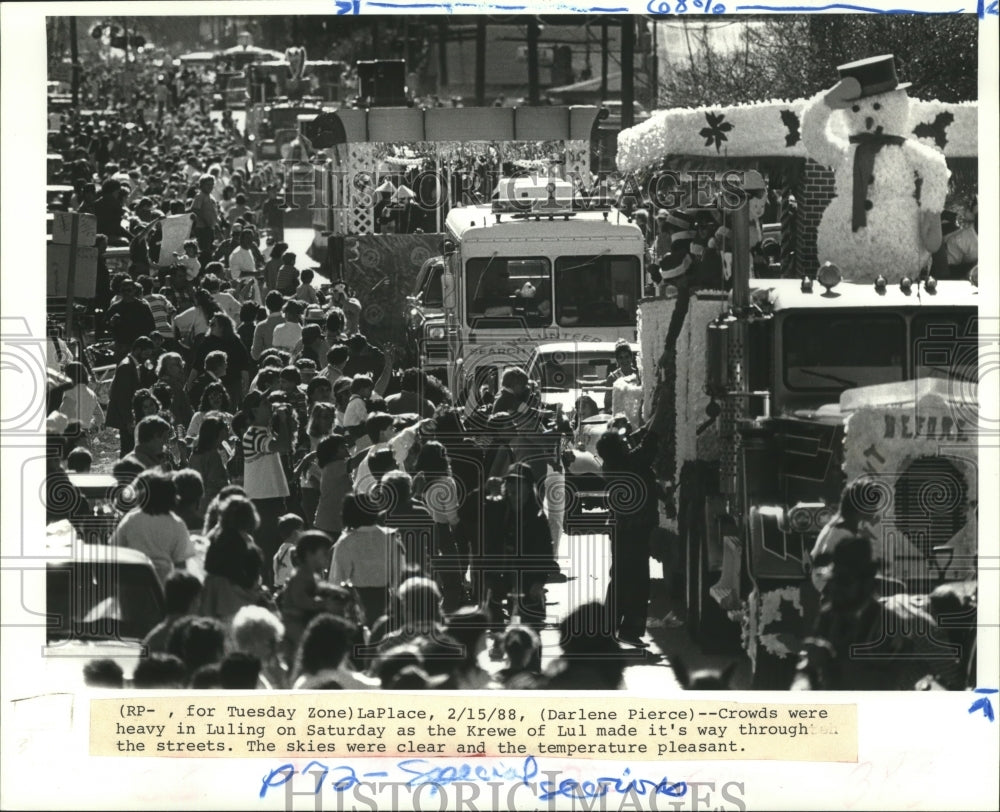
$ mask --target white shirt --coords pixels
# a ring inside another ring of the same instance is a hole
[[[230,275],[233,280],[237,280],[243,275],[253,275],[256,271],[256,264],[253,253],[248,249],[238,247],[232,251],[229,257],[229,269]]]
[[[189,282],[194,280],[200,272],[201,268],[201,263],[197,257],[184,256],[177,259],[177,264],[185,268],[186,277]]]
[[[240,314],[242,307],[241,303],[230,293],[224,291],[211,294],[213,298],[223,311],[227,315],[233,320],[234,325],[238,325],[240,321]]]
[[[333,548],[329,573],[329,582],[337,584],[347,581],[360,588],[393,586],[397,584],[405,558],[404,548],[395,530],[377,526],[367,526],[343,532]]]
[[[978,262],[978,236],[976,230],[971,226],[967,226],[950,234],[944,239],[947,251],[947,260],[949,265]]]
[[[293,322],[285,322],[275,327],[272,338],[271,346],[275,348],[291,352],[301,339],[302,331],[301,325]]]
[[[364,399],[359,396],[351,396],[351,397],[345,409],[341,425],[345,428],[354,428],[363,425],[368,416],[368,411]],[[355,441],[354,448],[354,452],[359,452],[371,446],[371,441],[367,434],[363,434]]]
[[[371,474],[370,463],[371,455],[379,450],[390,448],[389,443],[383,442],[372,445],[364,458],[359,464],[355,474],[354,491],[355,495],[370,494],[377,484],[375,477]]]
[[[268,427],[251,426],[241,439],[244,455],[244,489],[250,499],[284,498],[290,494],[279,452],[275,449],[276,439]]]
[[[172,513],[156,515],[147,514],[137,507],[124,516],[112,537],[111,544],[137,550],[146,554],[151,560],[162,584],[177,565],[183,564],[196,553],[186,526],[180,518]]]
[[[182,342],[190,346],[195,338],[208,332],[209,325],[200,308],[192,307],[174,317],[174,327]]]

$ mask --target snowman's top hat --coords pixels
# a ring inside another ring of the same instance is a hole
[[[837,69],[842,80],[851,78],[857,81],[860,87],[860,92],[855,98],[864,98],[910,87],[911,83],[899,83],[896,72],[894,55],[889,54],[869,58],[841,65]]]

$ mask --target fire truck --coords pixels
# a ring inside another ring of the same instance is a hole
[[[441,372],[458,393],[475,393],[485,382],[495,392],[503,367],[525,364],[535,346],[542,341],[613,341],[622,336],[633,341],[636,335],[636,312],[641,290],[645,243],[640,228],[619,212],[601,201],[580,199],[569,182],[553,177],[502,178],[490,204],[454,207],[445,219],[444,254],[425,261],[408,301],[406,317],[407,347],[412,359],[424,369]]]

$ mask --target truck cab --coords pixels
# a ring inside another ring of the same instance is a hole
[[[644,255],[643,233],[630,219],[613,209],[590,207],[575,197],[569,184],[561,181],[522,178],[501,180],[491,204],[453,208],[447,217],[444,253],[424,263],[405,307],[409,356],[426,369],[450,368],[449,379],[454,380],[455,365],[463,366],[465,376],[494,378],[500,366],[525,365],[537,343],[556,340],[593,341],[635,340],[636,334],[636,308],[641,290]]]

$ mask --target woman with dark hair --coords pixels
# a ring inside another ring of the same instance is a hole
[[[347,619],[328,613],[315,616],[306,628],[299,646],[293,673],[293,689],[329,690],[333,689],[362,690],[379,687],[379,681],[356,671],[351,666],[349,655],[357,638],[357,627]]]
[[[481,528],[483,524],[482,514],[484,501],[480,483],[484,464],[484,451],[476,442],[478,433],[466,425],[461,410],[454,407],[440,407],[431,423],[430,437],[444,446],[459,493],[465,496],[459,500],[459,521],[457,537],[462,554],[466,556],[473,571],[470,575],[476,601],[481,597],[478,593],[482,580],[477,574],[482,553]]]
[[[237,334],[232,320],[222,312],[213,315],[210,324],[210,332],[199,345],[192,358],[192,371],[199,373],[203,372],[206,357],[213,351],[221,351],[226,353],[227,359],[226,372],[222,378],[234,406],[238,407],[249,388],[250,374],[252,363],[249,353]]]
[[[199,409],[192,417],[186,435],[190,439],[197,439],[201,424],[207,414],[211,412],[222,412],[228,419],[232,419],[232,408],[227,390],[221,382],[217,381],[207,385],[203,391],[199,405]]]
[[[194,293],[194,305],[173,318],[176,337],[181,344],[189,350],[194,349],[202,338],[208,333],[210,322],[213,316],[222,311],[210,292],[202,288],[198,288]]]
[[[241,496],[232,496],[221,505],[217,525],[208,533],[210,542],[205,561],[206,576],[201,603],[201,614],[217,618],[227,624],[241,607],[256,604],[263,598],[260,585],[264,564],[261,552],[252,539],[260,521],[251,500]]]
[[[135,392],[132,399],[131,406],[134,423],[137,424],[144,418],[150,416],[159,414],[161,407],[159,402],[154,395],[150,388],[141,388]]]
[[[203,516],[214,497],[230,482],[222,447],[223,442],[229,437],[229,425],[225,415],[219,412],[209,412],[201,422],[197,440],[187,466],[201,475],[204,491],[199,510]]]
[[[436,556],[442,556],[457,560],[461,557],[461,571],[452,567],[443,570],[440,578],[446,612],[455,611],[463,602],[463,581],[470,562],[469,545],[458,535],[459,515],[459,498],[457,484],[453,476],[447,452],[442,443],[432,440],[422,445],[414,466],[413,493],[426,506],[434,523],[434,550]]]
[[[170,476],[156,470],[147,470],[140,474],[131,485],[138,505],[124,516],[112,536],[110,544],[135,549],[146,554],[151,560],[161,583],[165,583],[167,577],[175,568],[184,569],[187,560],[196,554],[185,523],[173,512],[176,501],[176,488]]]
[[[324,531],[335,537],[339,536],[343,528],[342,509],[344,498],[352,489],[351,477],[348,468],[350,456],[347,438],[339,434],[332,434],[320,440],[317,446],[315,463],[320,471],[319,498],[313,520],[314,527]]]
[[[246,348],[248,353],[252,351],[253,336],[256,329],[260,308],[254,301],[248,301],[243,303],[240,313],[240,323],[237,329],[237,333]]]
[[[378,525],[379,513],[375,499],[365,496],[349,494],[344,498],[342,515],[344,530],[334,546],[329,569],[329,581],[334,584],[349,582],[358,591],[369,624],[386,613],[389,591],[399,583],[405,560],[405,552],[397,532]]]

